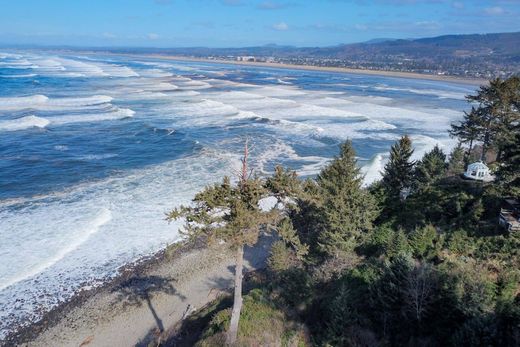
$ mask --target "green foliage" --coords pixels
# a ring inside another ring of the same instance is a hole
[[[288,247],[285,242],[281,240],[274,242],[271,248],[270,255],[268,259],[268,267],[271,271],[275,273],[279,273],[287,270],[293,267],[297,266],[298,262],[295,252]]]
[[[513,141],[504,145],[503,152],[503,163],[500,167],[497,174],[498,182],[501,186],[505,195],[516,197],[520,199],[520,127],[517,126]]]
[[[279,201],[283,201],[288,198],[297,197],[302,194],[302,186],[300,181],[297,176],[296,172],[289,169],[285,169],[280,166],[276,166],[273,176],[267,178],[265,184],[266,189],[274,195]]]
[[[451,129],[449,132],[452,137],[457,137],[460,143],[469,144],[468,150],[466,154],[466,163],[468,162],[468,158],[472,153],[473,147],[476,142],[483,139],[482,128],[481,116],[478,109],[473,106],[470,112],[464,112],[463,120],[457,124],[455,123],[451,125]]]
[[[456,230],[450,234],[447,244],[447,249],[451,252],[457,255],[462,255],[471,256],[475,251],[477,247],[476,243],[474,239],[470,238],[465,230]]]
[[[298,260],[302,260],[304,256],[308,253],[308,249],[309,249],[308,245],[302,243],[294,228],[290,219],[284,217],[278,225],[277,231],[282,241],[291,247],[295,255]]]
[[[320,172],[317,181],[322,197],[323,204],[320,209],[322,224],[318,240],[320,251],[330,257],[340,257],[353,251],[362,235],[372,229],[372,222],[377,214],[374,199],[362,187],[362,177],[356,162],[354,150],[350,141],[346,141],[341,147],[339,156]]]
[[[246,244],[251,245],[255,244],[262,226],[276,221],[277,211],[262,211],[258,204],[261,198],[267,197],[269,193],[260,179],[254,178],[245,180],[233,186],[227,176],[221,184],[206,187],[203,191],[197,193],[193,200],[194,206],[182,206],[171,211],[166,215],[169,221],[184,217],[187,222],[182,232],[187,236],[193,238],[202,236],[210,242],[224,240],[233,248]]]
[[[450,156],[448,162],[448,167],[447,176],[457,176],[461,175],[464,171],[466,164],[464,160],[464,149],[459,142],[455,148],[451,151]]]
[[[414,256],[420,259],[425,258],[432,258],[435,254],[435,244],[438,238],[437,232],[434,226],[430,225],[420,228],[416,228],[409,236],[409,243],[413,252]]]
[[[249,294],[244,296],[244,303],[239,328],[238,335],[237,346],[306,346],[305,334],[300,325],[288,318],[284,312],[275,306],[269,296],[269,293],[264,289],[252,289]],[[195,346],[204,347],[225,346],[225,341],[223,335],[229,325],[231,309],[226,309],[216,313],[204,333],[202,338]]]
[[[458,176],[463,173],[465,169],[464,150],[460,142],[451,152],[449,157],[448,164],[447,175],[452,176]]]
[[[491,80],[488,85],[482,85],[475,95],[471,95],[467,96],[467,100],[473,104],[478,104],[477,108],[473,106],[471,112],[467,113],[462,121],[458,124],[452,125],[451,135],[458,137],[461,142],[465,143],[470,142],[470,150],[471,144],[475,141],[481,141],[483,146],[482,153],[483,159],[487,149],[492,146],[498,150],[498,156],[497,160],[501,161],[501,154],[507,145],[514,143],[514,129],[520,120],[520,77],[514,76],[504,80],[498,78]]]
[[[445,280],[444,287],[447,295],[452,297],[457,309],[467,317],[475,317],[489,314],[493,312],[496,295],[496,285],[485,268],[476,264],[472,260],[468,263],[458,261],[447,265],[444,269],[448,274],[449,280]]]
[[[419,186],[429,185],[436,181],[444,176],[447,170],[448,166],[446,162],[446,156],[444,152],[436,145],[431,151],[426,153],[421,160],[417,164],[415,170],[415,180],[419,183],[415,184]]]
[[[293,267],[279,273],[278,272],[277,280],[279,295],[283,303],[292,307],[301,313],[306,310],[310,304],[312,300],[314,292],[313,280],[308,272],[301,267]]]
[[[380,225],[376,226],[373,231],[370,235],[370,239],[368,241],[368,251],[373,253],[374,255],[378,256],[384,253],[386,249],[388,244],[390,243],[390,239],[394,237],[394,231],[390,223]]]
[[[397,230],[399,231],[394,231],[391,233],[387,242],[385,245],[385,253],[387,257],[392,258],[408,255],[412,252],[412,248],[409,243],[408,239],[406,235],[402,229]]]
[[[391,199],[390,203],[397,202],[402,191],[411,187],[413,179],[413,174],[415,162],[410,159],[413,153],[412,143],[409,137],[405,135],[396,143],[391,147],[390,154],[390,158],[384,169],[382,182],[388,195]]]

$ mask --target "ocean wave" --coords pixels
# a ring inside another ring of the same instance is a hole
[[[36,77],[37,75],[38,74],[29,73],[31,74],[26,74],[8,75],[0,75],[0,78],[27,78]]]
[[[14,284],[36,275],[60,261],[68,254],[72,252],[88,240],[88,238],[99,231],[101,227],[109,222],[112,218],[111,212],[109,209],[103,208],[93,220],[87,223],[83,228],[70,242],[62,247],[58,244],[55,250],[46,254],[51,254],[51,256],[45,259],[39,259],[39,261],[31,266],[29,266],[22,272],[17,273],[14,277],[1,278],[0,285],[0,291]],[[48,243],[46,247],[50,246]]]
[[[436,96],[439,98],[448,98],[452,99],[465,100],[466,93],[462,92],[448,91],[444,90],[426,89],[404,88],[395,87],[391,87],[384,85],[379,85],[379,86],[372,87],[376,90],[390,91],[394,91],[424,95],[431,95]]]
[[[33,96],[14,97],[0,98],[0,110],[7,111],[14,111],[26,109],[34,109],[50,111],[55,111],[71,109],[80,109],[87,106],[97,106],[109,103],[114,99],[112,97],[105,95],[97,95],[85,97],[52,98],[50,98],[44,95],[31,95]]]
[[[77,115],[56,116],[49,119],[52,125],[62,125],[76,123],[81,123],[94,122],[116,120],[124,119],[133,117],[136,112],[130,109],[121,108],[114,111],[103,113],[99,113],[91,114],[89,113]]]
[[[27,129],[36,127],[37,128],[44,128],[51,122],[47,119],[43,118],[32,115],[16,119],[0,121],[0,131],[15,131]]]
[[[361,172],[364,176],[363,181],[363,186],[368,186],[373,183],[381,179],[382,177],[382,172],[383,172],[386,159],[385,160],[386,153],[378,153],[372,157],[368,164],[367,164],[361,168]]]

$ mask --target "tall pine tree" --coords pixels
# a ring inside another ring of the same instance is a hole
[[[497,150],[497,160],[500,161],[502,153],[506,147],[514,140],[514,133],[513,129],[520,121],[520,77],[514,76],[504,80],[497,78],[490,81],[488,85],[482,85],[475,95],[469,95],[465,98],[472,104],[477,104],[477,107],[473,106],[471,112],[465,114],[464,118],[459,124],[453,124],[450,134],[459,138],[460,142],[469,143],[469,155],[473,144],[476,141],[482,142],[482,150],[481,159],[484,160],[486,153],[489,148],[493,148]]]
[[[317,179],[323,198],[321,214],[322,218],[322,229],[318,238],[320,250],[330,257],[341,257],[341,255],[352,251],[365,231],[370,230],[377,213],[375,202],[373,198],[366,190],[362,188],[363,178],[357,165],[354,150],[350,141],[346,141],[340,147],[340,155],[321,171]]]
[[[382,182],[386,192],[389,204],[399,200],[402,193],[411,188],[413,180],[414,167],[415,162],[410,159],[413,153],[412,143],[409,137],[405,135],[391,147],[389,162],[385,165]]]
[[[470,112],[464,112],[463,120],[457,124],[453,123],[449,132],[451,136],[459,139],[460,143],[468,144],[468,150],[465,157],[465,162],[470,157],[473,149],[474,144],[478,141],[483,140],[483,129],[482,118],[480,112],[477,108],[473,107]]]
[[[196,195],[191,206],[182,206],[171,211],[166,215],[168,221],[184,218],[186,223],[182,234],[192,238],[200,238],[211,244],[223,240],[235,252],[236,258],[234,286],[234,299],[229,330],[227,334],[227,345],[235,345],[238,332],[238,325],[242,307],[242,287],[244,252],[244,245],[252,246],[256,243],[261,230],[270,231],[277,231],[282,240],[294,248],[298,254],[302,255],[306,253],[306,247],[299,240],[293,229],[284,218],[283,210],[275,207],[268,211],[260,207],[260,200],[275,195],[280,203],[291,200],[291,194],[299,191],[298,182],[294,173],[277,168],[274,176],[268,180],[263,180],[251,176],[251,172],[248,167],[248,147],[246,142],[241,171],[236,184],[232,184],[229,178],[225,177],[222,183],[207,187]],[[282,221],[278,228],[276,226]]]

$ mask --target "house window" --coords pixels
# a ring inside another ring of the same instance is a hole
[[[472,171],[471,174],[471,176],[476,176],[477,172],[478,171]]]

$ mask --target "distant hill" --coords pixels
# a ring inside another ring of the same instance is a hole
[[[463,35],[447,35],[429,38],[411,39],[398,39],[384,38],[371,40],[366,42],[325,47],[297,47],[272,44],[263,46],[236,48],[214,48],[200,47],[178,48],[107,48],[97,50],[126,53],[153,53],[195,57],[231,60],[239,56],[253,56],[259,60],[268,60],[285,63],[307,65],[357,68],[379,70],[402,71],[488,78],[500,76],[506,77],[520,72],[520,32],[508,33],[479,34]]]

